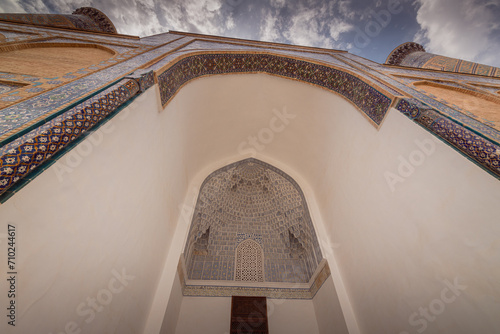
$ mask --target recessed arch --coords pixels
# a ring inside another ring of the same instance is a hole
[[[332,65],[321,64],[297,57],[293,58],[271,53],[241,52],[236,53],[232,52],[206,53],[195,52],[187,55],[180,56],[168,65],[156,72],[160,93],[161,102],[163,107],[171,100],[182,87],[190,81],[200,77],[223,74],[260,73],[265,73],[289,79],[300,81],[324,88],[341,96],[354,105],[376,126],[380,126],[393,101],[394,97],[381,86],[365,80],[360,75]]]
[[[184,251],[188,279],[256,281],[291,283],[307,283],[313,275],[322,259],[322,255],[317,237],[302,190],[292,178],[277,168],[254,158],[249,158],[226,166],[212,173],[206,178],[201,187]],[[245,259],[254,259],[250,272],[244,271]],[[255,256],[262,251],[261,261]],[[262,265],[261,272],[257,270],[256,264]],[[203,254],[200,249],[206,250]]]

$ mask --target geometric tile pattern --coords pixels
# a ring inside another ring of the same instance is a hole
[[[190,280],[186,277],[183,256],[181,255],[177,269],[181,285],[183,296],[223,297],[236,296],[264,296],[269,298],[282,299],[312,299],[331,274],[328,263],[325,259],[319,265],[319,271],[312,281],[305,284],[288,284],[281,286],[266,287],[264,282],[255,282],[250,286],[238,286],[238,284],[225,284],[225,282],[216,285],[198,284],[196,281]]]
[[[400,99],[395,108],[456,149],[471,160],[494,176],[500,179],[500,146],[483,137],[454,121],[442,115],[437,111],[415,99]]]
[[[256,242],[251,239],[247,239],[236,248],[236,262],[235,281],[250,281],[263,282],[264,280],[263,267],[264,259],[263,261],[264,254],[261,246]]]
[[[137,93],[140,87],[135,80],[125,79],[62,114],[50,121],[15,140],[0,148],[0,195],[4,193],[17,182],[53,156],[57,152],[66,147],[98,123]]]
[[[200,190],[185,248],[187,274],[190,279],[228,281],[241,280],[242,266],[238,267],[238,261],[248,260],[255,272],[261,265],[258,255],[263,252],[263,274],[259,274],[265,282],[278,282],[303,283],[309,281],[322,257],[318,241],[310,217],[305,199],[299,187],[293,179],[278,169],[256,159],[250,158],[231,164],[212,173],[204,181]],[[243,244],[255,246],[259,254],[247,256],[237,251]]]
[[[343,96],[353,103],[377,125],[380,125],[392,101],[391,99],[364,81],[354,75],[338,69],[301,60],[281,56],[265,54],[246,53],[225,53],[221,54],[205,54],[189,56],[177,62],[158,76],[162,103],[164,107],[180,88],[189,81],[195,78],[208,75],[234,73],[266,73],[311,83],[326,88]]]

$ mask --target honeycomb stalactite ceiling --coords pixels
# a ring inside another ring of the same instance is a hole
[[[187,261],[188,278],[201,279],[234,280],[234,274],[236,250],[240,244],[252,240],[263,248],[265,281],[284,282],[308,282],[322,258],[318,243],[304,197],[298,185],[282,171],[253,158],[241,161],[218,170],[210,175],[202,185],[194,213],[190,232],[184,253]]]
[[[289,181],[255,161],[249,161],[220,174],[205,185],[210,190],[205,192],[195,217],[195,223],[198,228],[195,239],[203,235],[210,226],[222,226],[228,221],[234,221],[251,222],[258,218],[259,222],[273,225],[289,247],[288,231],[290,231],[304,246],[310,241],[310,234],[305,227],[304,210],[299,193]]]

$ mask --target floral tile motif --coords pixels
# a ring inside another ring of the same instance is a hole
[[[70,144],[137,93],[140,87],[135,80],[126,79],[89,99],[80,105],[69,110],[45,124],[4,146],[0,150],[0,194],[4,193],[17,182],[50,158],[56,153]]]
[[[391,99],[364,81],[352,74],[326,66],[290,58],[265,54],[204,54],[189,56],[177,62],[158,76],[162,103],[165,107],[168,102],[183,85],[192,79],[202,76],[227,73],[247,73],[264,72],[288,78],[296,79],[321,86],[337,93],[345,97],[353,103],[369,117],[376,125],[380,125],[392,101]]]

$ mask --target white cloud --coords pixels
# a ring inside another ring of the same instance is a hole
[[[274,42],[279,40],[280,36],[278,24],[278,15],[273,15],[269,10],[263,17],[261,25],[259,35],[260,40]]]
[[[56,13],[69,14],[78,7],[91,6],[103,11],[115,25],[119,33],[132,35],[147,36],[171,30],[194,32],[205,34],[246,38],[330,48],[344,48],[347,44],[342,39],[342,34],[353,29],[352,22],[361,16],[351,8],[353,0],[296,0],[292,1],[280,0],[105,0],[0,0],[0,9],[9,12],[16,11],[34,13]]]
[[[500,52],[500,0],[418,0],[420,4],[417,15],[417,21],[422,28],[415,36],[416,41],[422,43],[428,52],[434,53],[496,66],[500,66],[500,60],[498,56]]]
[[[321,30],[324,23],[321,19],[322,13],[321,7],[316,9],[305,9],[298,11],[295,15],[291,17],[291,27],[282,34],[294,44],[298,45],[317,46],[327,48],[332,48],[332,44],[330,40],[325,37]]]
[[[155,34],[161,32],[161,25],[157,16],[153,0],[145,0],[136,2],[132,0],[121,0],[120,6],[107,4],[108,7],[96,7],[104,12],[111,20],[115,25],[119,33],[142,36]]]
[[[234,28],[235,27],[235,23],[233,17],[231,16],[227,18],[226,23],[226,29],[229,30]]]
[[[341,0],[337,2],[337,5],[340,17],[344,18],[345,19],[355,19],[357,14],[351,7],[351,1],[347,0]]]
[[[352,25],[338,18],[335,18],[330,25],[330,35],[333,39],[337,41],[339,38],[341,33],[347,32],[354,28],[353,27]]]
[[[286,4],[286,0],[270,0],[270,5],[275,8],[280,9],[280,8],[284,8]]]
[[[91,6],[97,8],[105,13],[116,26],[119,33],[145,36],[169,30],[176,30],[218,35],[222,34],[227,29],[231,29],[235,24],[231,13],[222,13],[222,6],[228,0],[173,0],[169,1],[147,0],[116,0],[112,1],[86,0],[0,0],[0,11],[7,12],[52,13],[70,14],[78,7]]]
[[[0,4],[0,13],[22,13],[26,11],[20,6],[20,5],[18,1],[14,0],[3,0]]]
[[[222,0],[180,0],[177,2],[181,3],[184,8],[183,13],[184,15],[183,19],[190,23],[188,25],[194,26],[196,30],[202,33],[207,34],[217,35],[222,33],[224,27],[222,23],[224,19],[220,11]],[[193,29],[185,29],[187,32]]]

